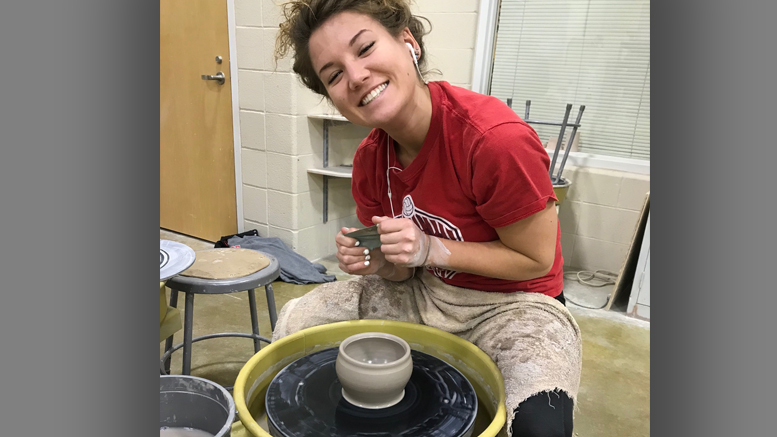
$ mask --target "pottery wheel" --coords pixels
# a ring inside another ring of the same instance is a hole
[[[350,436],[419,436],[452,437],[469,436],[472,432],[477,410],[477,399],[474,389],[467,379],[456,369],[438,358],[412,349],[413,373],[406,387],[404,399],[392,407],[376,410],[357,407],[342,399],[341,388],[335,369],[338,348],[331,348],[305,356],[293,362],[276,375],[268,387],[265,403],[270,434],[275,437]]]

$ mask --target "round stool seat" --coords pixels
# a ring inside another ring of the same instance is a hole
[[[272,282],[280,276],[280,264],[274,256],[261,252],[245,249],[222,248],[197,251],[197,259],[190,269],[167,280],[166,285],[171,289],[170,306],[177,307],[178,291],[186,294],[184,318],[184,341],[173,348],[171,336],[166,339],[165,352],[161,359],[161,374],[169,374],[171,353],[183,348],[182,374],[189,375],[191,371],[192,343],[203,340],[224,337],[239,337],[253,339],[255,353],[261,349],[260,342],[271,343],[270,339],[259,335],[259,324],[255,293],[255,288],[265,287],[271,329],[274,330],[277,318]],[[192,334],[194,299],[195,294],[221,294],[242,292],[247,290],[252,329],[252,333],[229,332],[208,334],[194,338]],[[243,272],[253,272],[238,277]],[[207,277],[186,276],[187,274]],[[197,260],[203,261],[198,265]]]
[[[184,276],[185,272],[168,280],[166,285],[174,290],[199,294],[217,294],[232,293],[260,287],[272,282],[280,276],[280,267],[276,258],[271,255],[262,253],[269,259],[269,265],[254,273],[242,277],[223,279],[209,279],[190,276]],[[199,251],[198,254],[214,251],[222,251],[225,249],[212,249],[204,251]]]

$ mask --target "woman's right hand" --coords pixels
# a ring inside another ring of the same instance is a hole
[[[344,273],[355,275],[367,275],[376,274],[387,262],[383,254],[379,249],[370,251],[367,248],[356,246],[357,240],[343,235],[357,230],[357,228],[344,228],[336,235],[335,241],[337,248],[336,256],[339,262],[339,267]]]

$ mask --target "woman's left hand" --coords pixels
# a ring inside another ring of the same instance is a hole
[[[372,218],[373,223],[377,224],[382,244],[380,248],[386,260],[396,265],[410,268],[424,265],[429,256],[431,237],[421,231],[410,219],[404,218],[392,219],[388,217],[376,217]]]

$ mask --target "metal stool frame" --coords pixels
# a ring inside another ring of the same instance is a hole
[[[167,281],[166,286],[171,289],[170,306],[177,308],[179,290],[185,293],[184,334],[184,341],[173,347],[173,336],[168,337],[165,341],[165,352],[160,361],[160,370],[163,375],[169,374],[170,368],[171,355],[179,349],[183,348],[182,374],[190,375],[191,367],[192,343],[213,338],[230,337],[253,338],[255,354],[260,350],[262,341],[269,344],[272,340],[259,335],[259,327],[255,292],[256,288],[264,286],[266,293],[271,329],[274,330],[277,319],[277,315],[272,282],[280,276],[280,267],[276,258],[268,254],[262,253],[270,259],[270,264],[262,270],[244,277],[229,279],[207,279],[183,276],[175,276]],[[252,334],[229,332],[210,334],[192,338],[194,294],[224,294],[237,292],[248,291],[252,328]]]

